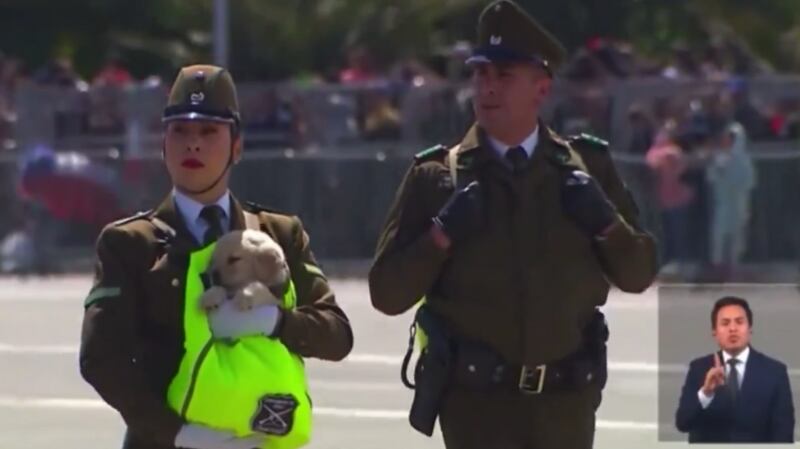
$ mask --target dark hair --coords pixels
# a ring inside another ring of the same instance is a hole
[[[231,125],[231,140],[234,141],[241,136],[241,126],[240,122],[237,121],[237,122]]]
[[[753,314],[748,302],[744,299],[732,296],[728,296],[718,299],[715,303],[711,315],[712,330],[716,327],[716,322],[719,311],[725,307],[734,305],[743,308],[747,317],[749,326],[753,326]]]

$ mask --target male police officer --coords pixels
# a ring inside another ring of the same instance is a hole
[[[301,356],[335,360],[343,359],[353,346],[351,328],[311,253],[308,237],[298,218],[239,203],[227,189],[231,168],[241,158],[240,123],[235,86],[229,73],[220,67],[201,65],[182,68],[174,84],[164,114],[165,130],[163,155],[174,189],[157,209],[108,225],[98,238],[95,283],[86,301],[80,356],[81,373],[108,404],[120,412],[128,427],[124,449],[166,449],[176,447],[199,449],[248,449],[261,446],[266,438],[292,438],[292,417],[298,403],[308,402],[303,390],[299,397],[223,398],[209,383],[233,378],[237,393],[252,386],[269,388],[277,382],[230,369],[221,379],[217,374],[220,364],[237,362],[239,349],[250,347],[238,339],[254,336],[256,349],[264,345]],[[213,339],[197,305],[199,277],[192,271],[197,251],[206,251],[226,231],[253,227],[267,233],[283,247],[291,273],[292,301],[285,309],[270,305],[243,314],[225,303],[211,320]],[[216,349],[218,339],[237,339],[237,344]],[[192,422],[192,415],[202,415],[211,423]],[[203,364],[210,352],[214,355],[212,364]],[[285,359],[300,364],[293,354]],[[303,377],[301,369],[294,371],[295,377]],[[232,415],[239,415],[240,421],[231,421]],[[311,424],[306,419],[304,433]],[[279,447],[296,447],[287,443]]]
[[[449,150],[440,146],[418,154],[400,187],[381,236],[369,279],[372,304],[390,316],[403,313],[425,296],[425,308],[441,319],[431,339],[449,336],[436,358],[452,360],[441,363],[423,359],[417,370],[417,396],[431,394],[426,387],[428,373],[446,371],[449,377],[437,412],[447,448],[590,448],[593,443],[595,412],[605,380],[605,326],[598,307],[604,305],[611,284],[627,292],[642,292],[653,282],[657,269],[653,239],[638,228],[636,206],[613,167],[605,142],[585,136],[566,141],[541,123],[538,113],[551,88],[553,74],[565,56],[562,46],[514,2],[501,0],[488,5],[479,18],[479,45],[468,62],[473,68],[474,106],[477,123],[456,147]]]

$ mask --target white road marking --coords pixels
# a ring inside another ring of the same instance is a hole
[[[78,353],[78,347],[73,345],[17,345],[5,343],[0,343],[0,354],[4,354],[41,355],[70,355]]]
[[[6,354],[17,355],[72,355],[78,353],[78,347],[69,345],[17,345],[5,343],[0,343],[0,355]],[[355,353],[348,356],[343,363],[367,365],[401,366],[403,358],[395,355],[360,353]],[[609,367],[611,371],[632,372],[648,372],[655,373],[659,369],[657,364],[638,362],[610,362]],[[678,370],[683,369],[680,365],[668,366],[668,370]]]
[[[399,382],[384,382],[352,381],[317,380],[313,378],[308,379],[311,391],[325,390],[330,391],[347,391],[392,392],[402,392],[407,391],[403,385]]]
[[[0,396],[0,408],[11,409],[82,410],[96,410],[114,413],[112,409],[102,401],[98,399],[80,398],[32,398]],[[322,417],[329,417],[351,419],[404,420],[408,419],[408,410],[346,408],[314,406],[314,415]],[[596,424],[597,428],[612,430],[649,431],[657,429],[657,424],[652,422],[598,420]]]

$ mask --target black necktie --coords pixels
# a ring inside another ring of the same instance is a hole
[[[221,206],[215,205],[211,205],[203,208],[199,216],[208,224],[208,228],[205,232],[203,238],[203,244],[207,245],[217,240],[223,233],[223,221],[225,217],[225,213]]]
[[[512,170],[515,174],[520,173],[524,170],[527,165],[528,161],[528,155],[526,151],[521,146],[517,146],[508,149],[505,155],[506,159],[511,163]]]
[[[739,391],[739,375],[736,367],[741,361],[735,358],[730,358],[727,362],[730,368],[728,379],[728,387],[730,391],[731,397],[735,402],[737,398]]]

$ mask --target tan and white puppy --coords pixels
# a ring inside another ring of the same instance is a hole
[[[214,310],[229,298],[241,310],[247,310],[260,305],[271,304],[281,306],[282,298],[289,281],[289,270],[282,247],[264,232],[249,229],[230,232],[218,240],[207,271],[212,279],[212,286],[204,292],[200,300],[201,308],[208,312]]]

